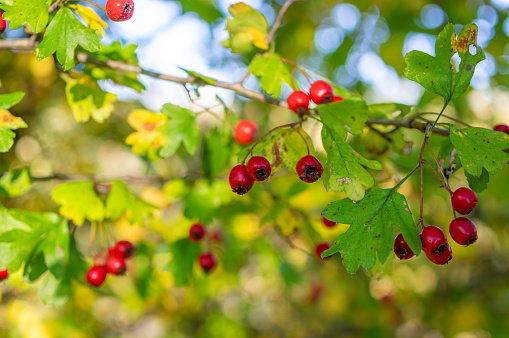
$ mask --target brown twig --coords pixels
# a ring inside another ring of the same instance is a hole
[[[274,24],[271,29],[268,35],[267,40],[267,44],[269,44],[273,41],[276,32],[282,23],[283,16],[290,6],[292,4],[297,1],[301,1],[299,0],[287,0],[279,12]]]

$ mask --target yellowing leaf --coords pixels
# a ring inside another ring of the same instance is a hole
[[[152,214],[153,205],[141,200],[129,190],[123,181],[115,180],[106,201],[106,214],[108,218],[117,219],[124,215],[130,224],[136,224],[140,226],[144,226],[144,218]]]
[[[14,130],[20,128],[25,128],[28,126],[27,125],[20,117],[16,117],[12,115],[9,111],[5,110],[0,110],[0,127],[6,127]]]
[[[131,127],[138,131],[142,131],[149,132],[154,130],[158,127],[162,125],[167,121],[167,117],[162,114],[157,114],[148,110],[140,109],[134,110],[129,114],[127,121]]]
[[[267,50],[268,48],[267,38],[265,34],[261,32],[258,28],[252,27],[248,27],[247,29],[247,33],[249,37],[253,42],[253,44],[257,47],[261,49]]]
[[[104,205],[102,201],[96,193],[93,181],[76,181],[74,182],[67,182],[56,187],[53,191],[51,196],[54,202],[60,205],[60,214],[67,218],[72,220],[75,224],[79,226],[83,224],[86,217],[91,221],[102,221],[104,218]]]
[[[136,132],[130,134],[126,139],[125,143],[132,146],[133,152],[138,155],[143,155],[149,152],[149,158],[158,158],[156,150],[164,144],[165,139],[159,128],[166,123],[167,119],[166,115],[159,114],[146,110],[141,109],[139,110],[135,110],[130,113],[127,120],[130,126],[137,130]]]
[[[88,27],[96,31],[102,35],[105,33],[103,28],[108,28],[107,24],[103,21],[93,9],[79,4],[73,4],[68,6],[70,8],[76,13],[80,15],[86,23]]]

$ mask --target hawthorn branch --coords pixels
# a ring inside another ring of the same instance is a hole
[[[267,38],[267,43],[268,45],[273,41],[276,32],[282,23],[283,17],[286,11],[287,11],[291,4],[301,0],[289,0],[284,3],[284,4],[279,12],[275,22],[271,29]]]
[[[152,176],[141,177],[135,176],[105,176],[103,177],[85,174],[63,174],[57,173],[52,175],[35,177],[31,177],[32,180],[41,182],[55,180],[69,181],[90,180],[96,182],[107,183],[116,180],[121,180],[133,185],[141,185],[163,183],[167,182],[167,180],[160,177]]]

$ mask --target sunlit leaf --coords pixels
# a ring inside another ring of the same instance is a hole
[[[355,135],[361,135],[368,119],[367,111],[368,107],[363,99],[352,97],[339,102],[318,105],[317,110],[324,125],[326,125],[329,129],[333,130],[340,136],[342,140],[345,140],[348,132]]]
[[[5,20],[9,21],[9,27],[12,29],[18,29],[26,24],[33,33],[41,33],[47,24],[49,16],[48,12],[50,0],[2,0],[0,3],[0,8],[4,12],[2,18]]]
[[[106,217],[112,219],[117,219],[124,215],[130,224],[136,224],[143,227],[145,223],[145,218],[151,215],[154,206],[140,199],[135,195],[129,191],[124,181],[115,180],[106,201]]]
[[[280,97],[281,88],[285,82],[289,87],[293,87],[292,82],[292,76],[286,65],[278,54],[273,53],[267,54],[260,55],[253,59],[249,66],[249,71],[254,75],[260,78],[260,83],[262,88],[267,94],[272,95],[276,98]]]
[[[88,27],[94,30],[102,35],[105,33],[103,29],[109,27],[99,16],[92,8],[78,4],[72,4],[67,6],[72,9],[75,13],[81,16],[86,23]]]
[[[69,219],[79,226],[83,224],[85,220],[85,218],[91,221],[102,221],[104,218],[104,205],[94,188],[94,183],[91,181],[75,181],[65,183],[58,186],[54,189],[51,195],[54,202],[60,205],[60,214]]]
[[[162,111],[169,119],[169,120],[164,127],[162,127],[161,131],[165,138],[165,143],[160,150],[160,155],[163,157],[168,157],[172,155],[177,151],[181,144],[183,144],[189,154],[194,154],[199,144],[199,129],[196,125],[196,117],[190,110],[174,105],[168,103],[163,106]]]

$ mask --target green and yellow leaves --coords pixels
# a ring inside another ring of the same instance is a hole
[[[48,12],[50,0],[3,0],[0,4],[0,9],[4,10],[3,19],[11,22],[9,23],[10,29],[17,29],[27,24],[31,31],[35,33],[41,33],[47,24],[49,16]]]
[[[81,226],[84,222],[86,218],[92,221],[102,221],[104,218],[104,204],[98,195],[97,195],[92,181],[77,181],[73,182],[70,182],[57,186],[53,191],[51,196],[54,202],[60,205],[60,214],[73,221],[76,225]]]
[[[26,168],[19,170],[12,170],[4,174],[0,179],[0,196],[5,197],[15,197],[21,195],[30,189],[31,179],[29,170]]]
[[[459,129],[454,125],[450,124],[450,139],[458,154],[465,172],[475,177],[482,177],[484,170],[493,175],[496,175],[498,169],[503,169],[509,160],[509,155],[501,150],[509,148],[509,135],[488,129],[482,128],[471,128]],[[483,181],[488,182],[486,178],[486,173]]]
[[[23,98],[24,94],[23,92],[17,92],[13,93],[0,95],[0,152],[5,153],[11,148],[14,143],[14,139],[16,135],[13,131],[14,130],[27,127],[27,124],[19,117],[15,117],[7,110],[17,103]]]
[[[322,212],[322,216],[335,222],[351,225],[347,231],[339,236],[333,246],[322,254],[322,257],[327,257],[337,252],[341,253],[344,265],[348,273],[352,274],[356,272],[361,265],[367,269],[373,268],[377,257],[381,264],[385,262],[393,248],[395,233],[395,228],[399,229],[411,249],[418,255],[421,251],[421,243],[418,230],[414,222],[407,202],[404,196],[394,189],[386,189],[374,188],[367,193],[364,199],[359,202],[355,202],[348,199],[344,199],[330,203]]]
[[[273,53],[271,54],[266,54],[260,55],[253,59],[249,66],[249,71],[260,79],[260,83],[262,88],[267,94],[272,95],[276,98],[280,97],[281,87],[285,83],[292,88],[292,76],[286,65],[278,54]]]
[[[330,189],[340,192],[344,191],[351,200],[355,202],[362,200],[365,194],[365,188],[370,188],[374,186],[374,181],[371,175],[366,171],[365,167],[375,170],[382,170],[381,164],[376,161],[370,161],[364,158],[353,150],[335,131],[324,126],[322,130],[322,141],[328,156],[324,169],[323,179],[326,190]]]
[[[37,59],[40,60],[47,58],[56,52],[57,58],[65,70],[73,69],[75,65],[74,56],[75,58],[75,50],[78,45],[82,47],[86,50],[92,52],[99,50],[101,35],[94,30],[86,27],[81,23],[77,19],[69,8],[64,7],[59,10],[49,25],[42,41],[36,49]]]
[[[485,54],[481,47],[477,45],[477,26],[474,24],[465,25],[457,38],[454,24],[448,23],[438,36],[435,45],[435,57],[420,51],[411,51],[406,55],[405,60],[407,66],[404,73],[407,78],[420,84],[426,89],[443,97],[447,103],[465,93],[469,85],[476,66],[479,62],[485,59]],[[451,62],[451,58],[457,52],[461,59],[458,72],[456,72],[454,67]],[[475,54],[470,53],[470,46],[474,46],[476,50]]]
[[[141,109],[139,110],[135,110],[130,113],[127,120],[130,126],[137,131],[132,133],[126,139],[126,144],[131,145],[134,153],[138,155],[148,154],[149,159],[154,160],[158,159],[158,149],[164,144],[164,138],[160,127],[164,125],[168,120],[165,115],[159,114],[146,110]]]
[[[322,123],[337,134],[343,140],[345,140],[347,136],[347,131],[354,135],[361,135],[368,119],[367,111],[368,107],[363,99],[352,97],[339,102],[319,105],[316,109],[318,110]]]
[[[72,4],[67,6],[72,9],[75,13],[80,15],[83,19],[89,28],[90,28],[102,35],[105,33],[103,29],[108,27],[107,25],[93,9],[79,4]]]
[[[124,215],[130,224],[136,224],[142,227],[145,223],[145,217],[150,216],[154,207],[150,204],[141,200],[131,192],[128,189],[125,182],[116,180],[113,184],[110,192],[106,201],[106,217],[112,219],[117,219]]]
[[[229,38],[221,43],[227,48],[231,48],[233,53],[243,53],[251,51],[255,47],[265,50],[268,49],[267,37],[268,31],[268,24],[266,18],[259,12],[253,9],[247,4],[240,2],[230,6],[229,11],[233,17],[233,19],[227,19],[227,26],[226,28],[229,34]]]
[[[199,144],[199,129],[196,125],[196,118],[194,114],[187,109],[174,105],[168,103],[163,106],[162,111],[169,119],[165,126],[161,131],[165,138],[165,142],[160,151],[160,155],[163,157],[167,157],[172,155],[177,151],[181,144],[184,145],[188,153],[194,154]]]

